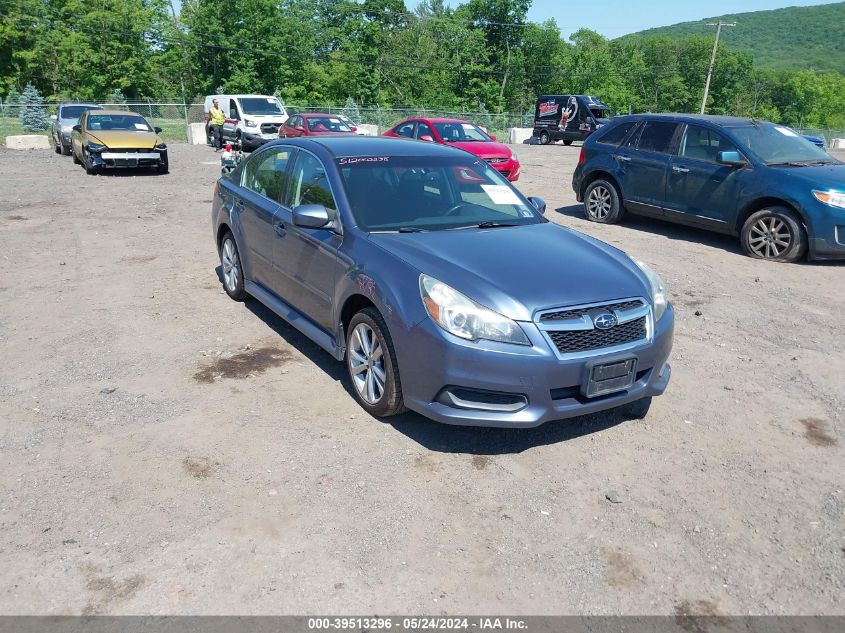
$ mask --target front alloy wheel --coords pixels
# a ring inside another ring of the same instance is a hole
[[[391,338],[386,324],[377,309],[369,307],[357,313],[352,319],[349,325],[346,354],[348,372],[353,389],[353,393],[362,407],[372,415],[379,417],[387,417],[405,411],[397,362]]]
[[[781,262],[792,262],[803,256],[807,248],[807,238],[800,221],[796,215],[789,209],[780,207],[774,207],[759,211],[751,215],[745,223],[742,229],[741,236],[742,245],[747,255],[755,258]]]

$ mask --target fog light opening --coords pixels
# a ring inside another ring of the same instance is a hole
[[[442,389],[435,401],[450,407],[459,409],[506,413],[512,413],[520,411],[528,405],[528,401],[526,395],[474,389],[452,386]]]

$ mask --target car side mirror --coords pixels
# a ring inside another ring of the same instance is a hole
[[[77,124],[76,126],[75,124],[72,128],[73,131],[81,133],[82,129],[81,130],[81,125]]]
[[[161,134],[162,130],[162,128],[157,126],[153,128],[155,133],[157,134]]]
[[[534,196],[529,196],[528,199],[531,204],[542,214],[545,214],[546,210],[546,202],[541,198]]]
[[[292,129],[294,129],[301,132],[305,132],[306,130],[305,126],[301,125],[297,125]]]
[[[56,121],[58,117],[56,116],[58,115],[51,115],[50,118],[51,120]]]
[[[314,229],[326,227],[330,220],[327,209],[323,205],[315,204],[302,204],[293,209],[292,217],[294,225],[306,228],[312,228]]]
[[[741,156],[738,151],[720,151],[717,156],[717,162],[721,164],[733,167],[744,167],[747,163]]]
[[[419,137],[419,140],[427,142],[434,142],[433,136],[429,135],[423,135]]]
[[[497,137],[495,135],[489,134],[490,138],[494,141],[497,141]]]

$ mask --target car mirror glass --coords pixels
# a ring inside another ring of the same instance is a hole
[[[304,204],[296,207],[293,211],[292,217],[294,225],[306,228],[322,228],[329,224],[330,220],[327,209],[323,205],[315,204]]]
[[[432,136],[427,134],[419,137],[420,140],[427,142],[433,142],[434,140]]]
[[[743,159],[738,151],[720,151],[717,156],[717,161],[718,163],[735,167],[740,167],[745,165],[746,161]]]
[[[531,204],[542,214],[545,214],[546,210],[546,202],[541,198],[534,196],[529,196],[528,199]]]

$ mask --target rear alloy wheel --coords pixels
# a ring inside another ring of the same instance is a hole
[[[588,220],[599,223],[612,224],[619,222],[624,212],[621,203],[620,196],[615,186],[607,180],[600,179],[592,182],[585,191],[584,200],[585,213]]]
[[[236,301],[244,301],[248,296],[245,290],[243,271],[237,246],[231,232],[227,232],[224,236],[220,248],[220,258],[222,270],[224,288],[229,297]]]
[[[771,207],[752,214],[743,225],[741,233],[741,243],[746,254],[754,258],[780,262],[793,262],[799,259],[807,252],[807,237],[800,220],[794,212],[784,207]]]
[[[548,132],[546,131],[541,132],[541,133],[539,137],[539,141],[541,145],[547,145],[551,142],[551,138]]]
[[[351,320],[347,337],[346,359],[348,372],[355,396],[361,406],[372,415],[378,417],[388,417],[405,411],[402,395],[398,367],[392,342],[386,324],[378,311],[371,307],[358,312]]]

